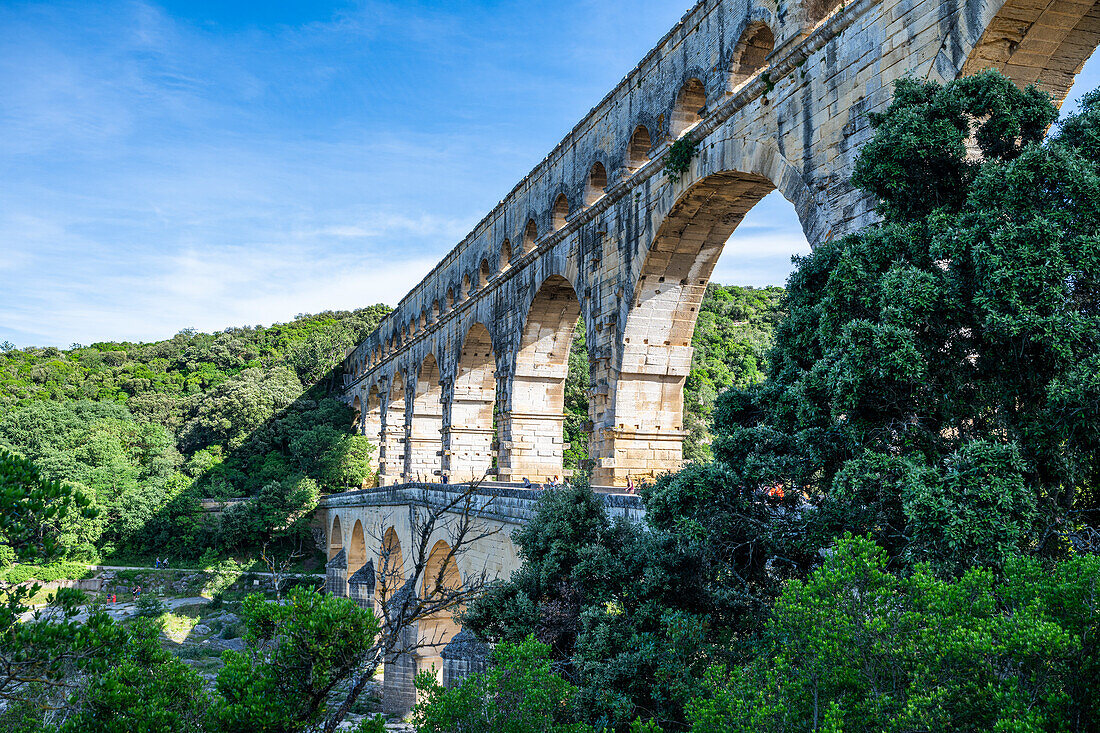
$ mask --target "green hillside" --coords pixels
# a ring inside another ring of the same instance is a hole
[[[30,458],[48,478],[71,483],[93,499],[100,512],[97,520],[63,523],[61,529],[76,558],[169,555],[192,558],[212,547],[218,553],[247,552],[269,541],[296,539],[306,530],[302,525],[289,532],[288,518],[300,518],[323,492],[346,490],[371,479],[371,459],[376,449],[365,438],[352,434],[352,411],[331,397],[333,369],[349,348],[371,332],[390,309],[379,305],[361,310],[302,316],[285,325],[234,328],[211,334],[184,330],[171,339],[150,343],[99,343],[62,350],[51,348],[5,349],[0,355],[0,445]],[[760,380],[783,289],[711,286],[705,295],[694,339],[696,353],[685,393],[686,459],[710,458],[710,416],[717,393],[730,386],[744,387]],[[587,363],[583,331],[577,330],[566,391],[568,467],[587,457]],[[201,500],[253,497],[213,522],[202,510]]]
[[[374,329],[389,308],[378,305],[350,312],[325,312],[270,327],[235,328],[212,334],[183,331],[171,339],[152,343],[100,343],[68,349],[4,349],[0,356],[0,445],[30,458],[48,478],[74,484],[101,510],[95,521],[55,520],[75,558],[160,555],[194,557],[213,547],[216,552],[241,551],[271,540],[288,540],[305,528],[292,525],[322,492],[356,486],[369,477],[372,448],[363,437],[351,435],[352,411],[328,395],[332,368],[350,347]],[[201,509],[202,498],[254,497],[213,523]]]

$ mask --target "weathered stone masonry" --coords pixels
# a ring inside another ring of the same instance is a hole
[[[326,496],[322,503],[328,540],[326,588],[331,594],[349,597],[381,614],[387,613],[387,600],[414,593],[428,597],[440,566],[432,560],[447,556],[451,548],[447,521],[461,519],[461,512],[444,513],[428,538],[422,538],[416,518],[421,511],[449,508],[466,487],[423,484],[402,485]],[[446,684],[484,667],[486,647],[461,631],[449,612],[442,612],[431,618],[423,618],[403,629],[398,647],[386,656],[384,668],[384,709],[391,714],[406,714],[415,701],[414,679],[418,671],[435,669]],[[520,564],[510,536],[514,530],[534,517],[539,491],[512,487],[480,486],[470,504],[461,508],[473,520],[476,540],[462,547],[448,568],[449,587],[461,588],[472,579],[508,577]],[[610,516],[640,521],[645,513],[637,496],[605,495],[601,497]],[[414,575],[415,553],[422,539],[433,550],[420,577]]]
[[[993,66],[1020,82],[1036,82],[1060,101],[1100,37],[1100,3],[1022,0],[855,0],[844,5],[775,3],[768,0],[703,0],[412,290],[376,331],[346,357],[345,395],[362,410],[362,431],[380,443],[381,482],[389,484],[447,474],[452,481],[481,476],[492,468],[494,434],[498,439],[496,475],[502,480],[541,479],[561,473],[563,390],[571,332],[577,319],[583,319],[591,361],[589,454],[595,459],[594,484],[624,485],[629,475],[650,475],[677,467],[682,457],[682,389],[691,364],[691,335],[704,289],[723,246],[750,207],[775,188],[793,203],[811,245],[871,222],[869,203],[847,183],[859,148],[870,136],[865,114],[888,105],[893,81],[904,76],[943,81]],[[698,154],[680,181],[672,182],[662,171],[670,143],[683,135],[698,143]]]
[[[857,0],[832,8],[757,0],[703,0],[404,299],[376,331],[346,357],[345,396],[361,410],[363,432],[380,444],[379,467],[384,485],[446,474],[455,482],[492,471],[494,434],[498,439],[496,475],[502,480],[541,479],[561,473],[563,390],[571,332],[577,319],[583,319],[591,360],[589,453],[595,459],[594,484],[623,485],[629,475],[650,475],[677,467],[681,459],[682,390],[691,362],[691,337],[701,296],[722,248],[748,209],[774,188],[793,203],[811,245],[870,222],[870,205],[848,183],[857,150],[870,136],[865,113],[886,107],[893,81],[904,76],[943,81],[993,66],[1020,82],[1036,82],[1060,101],[1100,37],[1100,4],[1091,1]],[[698,143],[698,154],[680,181],[673,183],[662,171],[670,143],[683,135]]]

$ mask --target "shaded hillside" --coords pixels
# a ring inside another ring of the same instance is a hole
[[[72,483],[93,499],[101,514],[94,522],[60,522],[75,556],[172,552],[176,557],[201,554],[207,547],[235,550],[257,545],[315,501],[318,493],[359,485],[370,473],[371,446],[360,436],[351,435],[352,413],[346,406],[327,396],[330,373],[349,347],[373,330],[389,308],[378,305],[350,312],[327,312],[264,328],[235,328],[213,334],[183,331],[171,339],[152,343],[100,343],[68,349],[6,349],[0,355],[0,443],[34,461],[47,477]],[[233,496],[256,497],[215,523],[206,522],[199,500]]]

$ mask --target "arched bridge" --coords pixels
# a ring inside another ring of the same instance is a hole
[[[869,203],[848,183],[858,149],[871,137],[866,113],[888,106],[893,82],[905,76],[945,81],[992,66],[1021,84],[1036,82],[1060,103],[1100,37],[1100,5],[1092,0],[805,0],[789,4],[770,0],[703,0],[405,297],[378,329],[346,357],[344,397],[360,411],[362,432],[379,442],[380,483],[390,484],[445,475],[457,482],[491,474],[504,481],[539,480],[562,472],[564,387],[573,327],[582,320],[590,357],[589,411],[594,484],[622,486],[630,475],[651,475],[680,466],[683,434],[683,386],[689,372],[697,310],[717,259],[745,213],[776,188],[793,204],[811,245],[844,234],[873,220]],[[696,153],[678,180],[664,172],[670,155],[693,145]]]

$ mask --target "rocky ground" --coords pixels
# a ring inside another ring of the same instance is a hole
[[[85,620],[93,609],[101,609],[117,621],[125,621],[149,612],[148,603],[143,607],[133,599],[133,590],[140,585],[143,595],[154,597],[163,605],[155,614],[161,627],[164,646],[199,672],[211,687],[223,665],[221,655],[225,650],[243,651],[248,647],[243,639],[244,625],[238,614],[240,599],[250,592],[270,592],[271,578],[250,574],[231,579],[222,578],[218,586],[221,590],[216,601],[210,591],[212,582],[219,581],[208,572],[199,570],[157,570],[133,568],[115,568],[98,570],[93,579],[83,581],[89,602],[75,618],[79,621]],[[380,677],[365,690],[358,703],[338,730],[352,731],[363,718],[377,714],[380,709],[382,681]],[[387,722],[386,730],[395,733],[414,733],[415,729],[399,721]],[[37,612],[46,616],[57,611],[46,607],[25,613],[23,620],[30,620]],[[108,602],[111,596],[118,597],[118,602]]]

